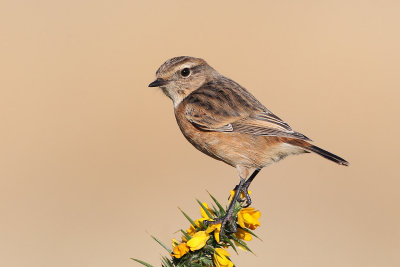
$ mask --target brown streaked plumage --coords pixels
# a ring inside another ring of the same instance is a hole
[[[238,187],[246,193],[248,187],[260,169],[289,155],[314,152],[341,165],[348,165],[347,161],[337,156],[311,144],[311,140],[302,134],[292,130],[290,126],[263,106],[251,93],[234,81],[220,74],[202,59],[184,56],[173,58],[165,62],[156,72],[157,79],[148,86],[153,87],[160,87],[166,95],[172,99],[175,109],[176,120],[183,134],[189,142],[202,152],[214,158],[222,161],[236,168],[242,181],[248,179],[245,183]],[[247,201],[249,205],[250,199],[247,195]]]

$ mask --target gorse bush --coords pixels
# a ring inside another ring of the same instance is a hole
[[[244,208],[242,205],[244,195],[235,204],[233,213],[234,225],[226,224],[222,233],[221,228],[221,223],[212,224],[213,221],[216,222],[226,214],[227,210],[210,194],[213,203],[210,208],[207,203],[197,200],[200,207],[201,218],[194,220],[181,210],[182,213],[189,222],[191,226],[186,230],[180,229],[181,236],[179,241],[173,238],[171,246],[167,246],[157,238],[153,236],[151,237],[160,244],[169,254],[169,256],[163,256],[161,265],[164,267],[186,267],[190,266],[197,267],[211,266],[222,267],[233,267],[234,265],[230,258],[229,247],[238,254],[238,248],[243,250],[252,252],[246,243],[255,237],[258,238],[253,232],[260,224],[259,220],[261,212],[251,207]],[[148,267],[154,266],[141,260],[133,258],[136,261]],[[230,200],[235,192],[232,190]]]

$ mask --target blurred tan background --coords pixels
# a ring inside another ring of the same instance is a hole
[[[173,1],[4,1],[0,5],[0,263],[3,267],[140,266],[129,257],[138,257],[158,266],[163,249],[148,236],[152,233],[168,244],[179,228],[187,228],[188,224],[178,210],[177,205],[195,218],[200,216],[195,197],[208,202],[206,189],[225,202],[229,191],[238,181],[235,170],[196,151],[182,136],[176,124],[171,101],[156,88],[146,87],[154,79],[156,69],[170,57],[184,55],[202,57],[220,72],[242,84],[270,109],[297,130],[312,138],[317,144],[347,159],[351,164],[348,169],[311,154],[289,158],[262,171],[252,185],[254,206],[262,211],[261,226],[257,231],[263,240],[249,243],[257,255],[242,253],[231,258],[239,266],[400,266],[400,185],[398,173],[400,74],[400,3],[396,1],[263,1]]]

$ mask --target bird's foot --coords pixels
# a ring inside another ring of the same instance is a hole
[[[214,219],[216,220],[210,221],[204,221],[203,224],[204,222],[207,226],[212,225],[221,224],[220,233],[220,235],[224,235],[227,233],[235,233],[237,232],[237,228],[235,220],[235,216],[233,216],[233,214],[229,212],[228,212],[222,217]]]
[[[244,201],[240,197],[243,192],[243,188],[245,184],[245,180],[241,179],[239,184],[235,187],[234,191],[235,191],[228,208],[225,215],[212,221],[203,221],[207,224],[205,225],[210,225],[221,224],[221,229],[220,231],[221,235],[224,235],[224,232],[228,232],[228,227],[229,225],[229,232],[233,233],[237,232],[237,228],[235,220],[236,216],[234,213],[236,202],[240,203]],[[245,198],[247,203],[246,204],[249,202],[250,197],[249,197],[247,192],[243,194]],[[251,199],[250,202],[251,204]]]
[[[245,208],[249,207],[251,205],[252,201],[250,196],[250,192],[248,190],[250,183],[245,182],[240,190],[238,199],[236,200],[240,203],[247,202],[241,207]],[[235,192],[238,190],[238,186],[237,184],[233,190],[233,192],[237,193]],[[231,196],[228,198],[231,199],[232,197],[232,193]]]
[[[246,200],[245,206],[244,204],[242,207],[245,208],[249,207],[252,203],[252,202],[249,191],[248,190],[249,185],[251,184],[246,182],[243,186],[242,190],[242,194],[243,193]]]

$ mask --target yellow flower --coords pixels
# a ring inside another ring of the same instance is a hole
[[[230,193],[229,201],[233,201],[232,200],[236,191],[235,190],[231,190]],[[245,199],[245,196],[243,192],[241,192],[240,198]],[[252,192],[250,191],[248,191],[249,196]]]
[[[209,234],[204,231],[198,231],[200,232],[196,232],[191,239],[187,242],[187,246],[189,246],[191,251],[199,250],[200,249],[204,247],[206,243],[209,238]]]
[[[202,207],[200,208],[201,216],[204,218],[208,220],[212,219],[207,215],[207,214],[203,208]],[[207,203],[204,202],[202,203],[203,205],[207,210],[210,214],[214,215],[213,211],[208,207]]]
[[[214,259],[214,263],[216,267],[233,267],[233,262],[228,259],[227,257],[231,255],[225,250],[221,248],[216,248],[215,250],[216,252],[213,257]]]
[[[236,233],[235,234],[236,237],[243,240],[247,241],[251,241],[252,239],[252,235],[246,231],[240,228],[238,228]]]
[[[209,228],[206,229],[206,233],[210,233],[214,231],[214,235],[217,242],[219,243],[220,241],[220,235],[221,227],[221,223],[217,224],[213,224],[207,227]]]
[[[175,239],[173,239],[172,242],[173,249],[173,253],[171,253],[172,256],[176,258],[180,258],[184,255],[189,251],[189,248],[186,243],[184,243],[178,244],[177,240]]]
[[[191,224],[189,229],[187,229],[187,233],[191,236],[193,236],[196,232],[196,228],[192,225]],[[200,222],[202,222],[207,219],[203,218],[200,218],[200,219],[194,221],[195,224],[199,227],[200,227]]]
[[[261,213],[260,211],[255,211],[254,208],[242,208],[238,213],[238,221],[239,225],[243,228],[248,228],[254,230],[259,226],[260,226],[260,222],[258,221],[259,217],[260,219]]]

